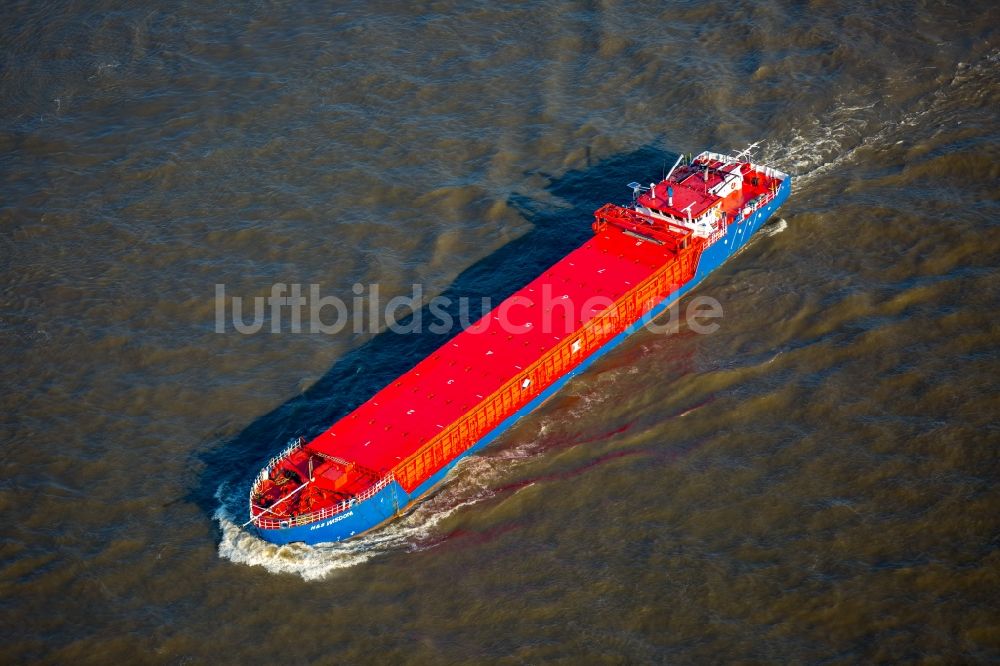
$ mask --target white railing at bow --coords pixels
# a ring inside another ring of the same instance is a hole
[[[384,476],[376,483],[352,498],[314,512],[286,517],[259,515],[253,518],[254,524],[263,529],[281,529],[300,526],[323,520],[348,510],[354,506],[370,498],[385,488],[388,484],[394,480],[394,474],[390,472]]]

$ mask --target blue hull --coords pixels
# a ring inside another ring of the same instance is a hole
[[[694,278],[665,299],[648,313],[610,340],[515,413],[503,421],[475,444],[408,494],[395,480],[372,497],[329,519],[307,525],[273,530],[254,527],[263,539],[278,544],[301,542],[312,544],[341,541],[374,529],[405,511],[442,481],[459,460],[483,448],[561,389],[572,377],[584,371],[593,363],[623,342],[626,338],[650,322],[697,285],[708,275],[744,246],[747,242],[789,196],[792,177],[787,177],[771,202],[755,211],[749,216],[729,225],[725,236],[702,252]]]

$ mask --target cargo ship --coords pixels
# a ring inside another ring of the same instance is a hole
[[[752,161],[747,150],[735,155],[704,152],[693,158],[681,156],[658,183],[630,183],[632,198],[626,205],[606,204],[595,212],[592,237],[346,416],[309,441],[300,437],[268,462],[251,485],[247,524],[262,538],[275,544],[336,542],[356,537],[400,516],[436,487],[461,458],[483,448],[612,348],[653,319],[746,244],[791,193],[790,175]]]

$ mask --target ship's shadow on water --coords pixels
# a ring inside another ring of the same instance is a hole
[[[196,454],[204,465],[198,484],[187,498],[212,517],[219,510],[219,488],[228,488],[240,502],[226,507],[236,521],[246,520],[245,490],[262,465],[292,438],[314,436],[351,411],[459,332],[458,303],[467,298],[472,322],[480,316],[484,297],[496,305],[581,244],[592,234],[590,226],[594,210],[606,202],[621,202],[630,196],[626,184],[633,180],[648,182],[662,177],[661,169],[672,165],[677,156],[652,145],[599,161],[588,165],[556,177],[543,174],[549,181],[545,189],[564,204],[541,203],[514,194],[508,202],[533,224],[532,230],[466,269],[442,295],[450,299],[452,306],[447,309],[457,323],[450,332],[436,334],[426,329],[435,319],[426,305],[422,310],[423,332],[409,333],[381,332],[358,348],[347,353],[309,389],[253,421],[233,437],[218,433],[209,436],[209,448]],[[410,318],[399,321],[405,325]]]

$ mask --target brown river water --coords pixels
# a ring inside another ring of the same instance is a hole
[[[0,5],[0,372],[3,406],[0,457],[0,661],[7,663],[445,663],[980,662],[1000,659],[1000,434],[999,423],[1000,10],[990,2],[828,2],[532,3],[238,2],[120,3],[11,0]],[[347,301],[353,284],[378,284],[382,294],[503,298],[586,238],[595,207],[628,198],[627,181],[654,181],[679,152],[740,149],[755,140],[759,159],[796,175],[792,197],[748,246],[697,288],[725,308],[715,334],[639,332],[488,448],[460,463],[441,490],[391,527],[347,544],[277,548],[242,531],[248,485],[260,466],[292,437],[317,432],[422,358],[442,336],[347,329],[336,334],[216,331],[216,284],[235,296],[267,296],[275,283],[316,284]]]

